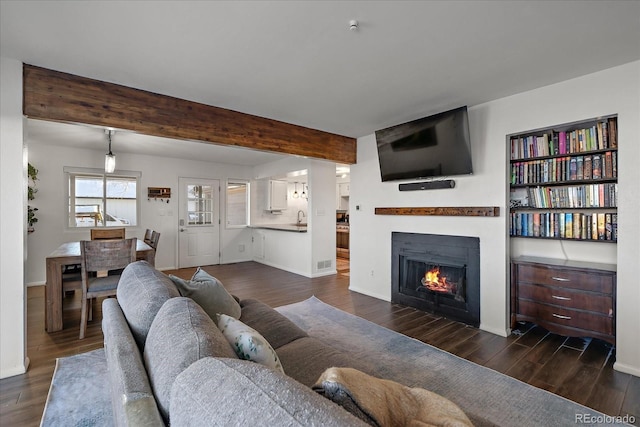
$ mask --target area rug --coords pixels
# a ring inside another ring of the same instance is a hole
[[[589,425],[610,425],[612,418],[584,406],[471,362],[328,305],[312,296],[305,301],[277,308],[279,312],[286,316],[309,334],[346,353],[357,359],[370,362],[369,374],[381,378],[391,379],[411,387],[419,387],[427,389],[450,399],[462,408],[476,425],[522,426],[565,426],[574,425],[581,420],[590,420]]]
[[[107,366],[104,349],[98,349],[89,352],[57,359],[54,373],[41,423],[41,426],[90,427],[114,426],[107,372]]]

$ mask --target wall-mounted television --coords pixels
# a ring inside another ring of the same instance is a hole
[[[381,130],[375,132],[382,181],[406,180],[471,174],[473,172],[467,110],[466,106]]]

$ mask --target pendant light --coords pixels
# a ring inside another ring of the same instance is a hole
[[[293,194],[292,195],[293,198],[295,199],[299,198],[299,195],[297,191],[297,182],[295,182],[295,190]]]
[[[113,173],[115,169],[115,156],[112,152],[111,147],[111,140],[112,134],[116,132],[115,131],[108,129],[104,131],[106,132],[108,136],[108,140],[109,144],[108,148],[108,152],[105,156],[105,172],[108,173]]]
[[[303,183],[302,182],[303,188],[301,195],[301,198],[306,199],[308,199],[308,195],[305,191],[305,184]]]

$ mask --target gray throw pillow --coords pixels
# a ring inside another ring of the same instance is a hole
[[[199,268],[190,280],[185,280],[172,275],[169,276],[174,283],[183,297],[187,297],[192,299],[203,308],[206,313],[210,316],[212,320],[217,321],[216,314],[225,314],[238,320],[241,314],[241,308],[237,301],[230,295],[218,279],[210,275],[203,270]]]
[[[215,357],[238,358],[226,339],[211,319],[202,309],[199,305],[189,298],[177,297],[168,300],[158,312],[149,330],[144,351],[144,360],[150,382],[160,410],[165,420],[169,421],[171,388],[175,379],[180,373],[194,362],[204,357]]]

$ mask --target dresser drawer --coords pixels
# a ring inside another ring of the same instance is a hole
[[[518,299],[519,314],[538,319],[543,322],[553,323],[559,325],[567,327],[578,328],[584,330],[598,332],[609,335],[613,335],[614,326],[613,323],[613,317],[601,315],[594,313],[551,306],[522,299]]]
[[[598,294],[559,287],[553,287],[528,284],[518,284],[518,298],[532,300],[536,302],[558,306],[565,308],[585,310],[595,312],[608,316],[613,316],[613,301],[611,297]]]
[[[517,267],[517,277],[519,283],[524,283],[547,285],[571,289],[577,289],[596,292],[611,295],[614,287],[614,274],[601,273],[594,271],[576,270],[553,266],[519,264]]]

